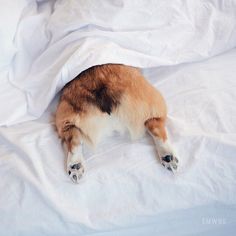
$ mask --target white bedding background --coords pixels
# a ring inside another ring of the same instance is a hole
[[[145,1],[116,0],[112,1],[79,0],[35,1],[1,1],[0,13],[0,125],[0,214],[0,235],[35,235],[190,235],[233,235],[236,229],[236,164],[235,160],[236,146],[236,48],[236,0],[174,1],[167,0]],[[58,91],[69,81],[80,72],[93,65],[112,62],[127,64],[144,68],[144,73],[149,81],[161,91],[166,98],[169,109],[168,129],[169,135],[180,161],[179,173],[174,176],[163,168],[156,159],[152,140],[148,137],[132,142],[128,136],[121,137],[117,135],[106,140],[94,150],[84,147],[84,153],[87,165],[87,173],[80,185],[74,185],[67,176],[64,169],[64,156],[61,145],[53,126],[53,115],[58,97],[52,101]]]

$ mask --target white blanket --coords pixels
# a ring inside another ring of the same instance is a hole
[[[29,1],[25,8],[26,1],[20,0],[0,8],[1,22],[1,39],[0,51],[7,52],[0,55],[0,72],[2,83],[0,91],[8,101],[6,107],[6,100],[0,99],[1,114],[0,119],[0,125],[9,125],[37,118],[43,113],[57,92],[80,72],[93,65],[105,63],[122,63],[145,68],[164,65],[172,65],[187,62],[198,61],[226,51],[236,46],[236,1],[207,0],[197,1],[177,1],[167,0],[163,1],[127,0],[116,0],[110,1],[94,0]],[[17,28],[16,35],[12,33]],[[11,19],[10,15],[15,15]]]
[[[14,17],[0,22],[1,43],[0,48],[5,54],[1,54],[0,67],[1,84],[0,89],[0,123],[11,127],[0,127],[0,235],[9,236],[17,235],[22,236],[118,235],[234,235],[236,228],[236,164],[235,160],[236,146],[236,79],[236,49],[232,49],[236,44],[236,1],[230,1],[104,1],[42,1],[37,3],[32,1],[13,1],[11,6],[6,4],[0,11],[10,12],[14,10]],[[85,147],[84,154],[86,161],[87,173],[80,185],[74,185],[66,174],[64,167],[64,154],[52,124],[57,98],[51,104],[49,108],[45,110],[57,92],[79,72],[92,65],[107,62],[117,62],[144,67],[158,67],[144,70],[147,79],[162,92],[166,99],[169,109],[168,129],[170,138],[180,161],[180,169],[176,176],[165,170],[155,158],[155,151],[152,141],[148,136],[133,142],[127,137],[115,136],[104,141],[95,151]],[[7,30],[8,22],[17,30],[16,35]],[[212,57],[227,50],[228,52],[218,56]],[[42,118],[34,120],[42,114]]]

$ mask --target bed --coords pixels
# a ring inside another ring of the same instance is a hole
[[[236,82],[236,1],[161,1],[150,1],[148,7],[145,1],[49,1],[25,1],[21,0],[2,4],[0,19],[1,40],[0,73],[1,80],[0,93],[0,192],[0,235],[8,236],[17,235],[27,236],[56,235],[99,235],[234,235],[236,228]],[[76,75],[90,66],[105,63],[121,63],[140,67],[148,81],[161,91],[167,101],[168,109],[168,119],[167,126],[169,137],[180,161],[178,173],[173,174],[165,170],[156,159],[154,146],[150,137],[146,136],[138,140],[130,140],[128,135],[121,136],[116,133],[102,142],[95,150],[85,146],[84,151],[87,173],[79,185],[73,184],[66,173],[64,164],[65,158],[61,143],[54,129],[54,114],[61,88]],[[11,18],[9,12],[14,13]]]

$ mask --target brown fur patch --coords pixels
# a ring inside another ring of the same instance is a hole
[[[145,125],[154,137],[157,137],[163,140],[164,141],[166,141],[167,137],[167,135],[165,129],[165,119],[159,118],[150,118],[152,119],[148,119],[145,123]]]
[[[88,69],[83,72],[70,82],[64,87],[62,96],[60,100],[65,100],[73,107],[75,112],[78,111],[85,111],[88,104],[92,104],[96,106],[103,112],[110,114],[113,110],[120,103],[120,99],[122,95],[123,90],[123,86],[119,86],[118,80],[120,80],[119,65],[115,66],[108,65],[96,66],[92,67]]]

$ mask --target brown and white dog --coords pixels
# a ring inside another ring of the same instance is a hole
[[[162,165],[169,170],[175,171],[177,168],[178,161],[168,143],[165,125],[167,114],[167,110],[165,102],[161,94],[152,86],[146,81],[140,71],[136,68],[118,64],[107,64],[91,67],[83,72],[65,86],[62,92],[56,113],[56,125],[59,136],[65,144],[67,152],[67,171],[73,182],[78,183],[84,173],[84,163],[82,151],[82,142],[89,144],[96,145],[102,137],[109,135],[115,130],[122,132],[122,130],[128,130],[132,138],[137,138],[142,136],[147,130],[152,137],[155,143],[158,157]]]

